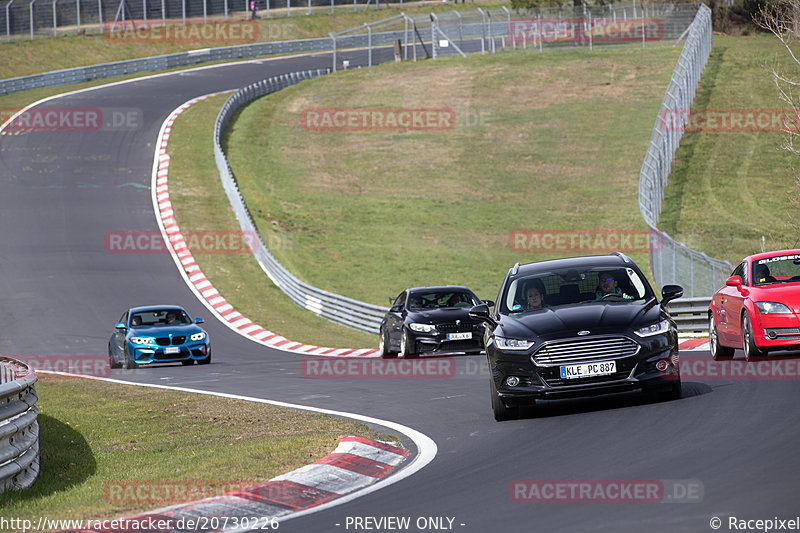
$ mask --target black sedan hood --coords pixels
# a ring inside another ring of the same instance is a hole
[[[458,320],[465,322],[476,322],[468,314],[470,308],[437,308],[435,309],[427,309],[416,311],[409,311],[407,315],[407,320],[412,322],[436,324],[447,323],[452,323]]]
[[[662,309],[654,299],[645,304],[626,302],[596,302],[558,306],[511,316],[503,316],[495,334],[510,338],[527,339],[538,337],[544,340],[574,336],[580,331],[588,331],[590,335],[601,335],[607,333],[618,333],[631,329],[636,329],[656,323],[660,320]]]

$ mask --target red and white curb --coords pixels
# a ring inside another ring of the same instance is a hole
[[[208,521],[209,529],[220,531],[252,530],[275,524],[272,520],[315,507],[372,484],[392,473],[410,454],[409,450],[387,443],[349,435],[339,437],[339,445],[331,454],[316,462],[270,480],[261,484],[192,502],[178,504],[147,513],[117,520],[119,523],[158,524],[155,529],[162,532],[184,531],[188,522]],[[82,529],[83,532],[96,531],[100,533],[101,529]],[[214,524],[209,517],[217,517]]]
[[[701,338],[696,338],[686,339],[679,342],[679,352],[696,351],[709,351],[709,341],[707,337],[703,337]]]
[[[163,123],[157,140],[152,178],[152,194],[154,209],[157,221],[168,248],[185,281],[204,305],[218,318],[232,330],[254,341],[271,348],[307,355],[350,357],[381,357],[380,352],[375,348],[355,349],[320,347],[290,340],[255,323],[235,310],[233,306],[223,297],[208,279],[197,264],[176,222],[169,196],[168,179],[170,157],[166,152],[171,129],[178,116],[194,104],[210,97],[225,93],[213,93],[189,100],[174,110]]]
[[[139,515],[117,520],[117,524],[124,527],[123,520],[127,520],[128,529],[113,528],[103,529],[86,528],[66,531],[107,533],[113,531],[155,531],[170,533],[189,530],[224,531],[231,533],[261,529],[276,529],[273,520],[280,522],[340,505],[405,479],[428,465],[437,455],[438,447],[430,437],[410,427],[391,421],[360,414],[246,396],[188,388],[58,372],[43,371],[47,374],[64,375],[124,385],[175,391],[226,398],[301,410],[349,419],[384,428],[407,437],[416,446],[414,451],[389,443],[371,440],[356,436],[340,436],[338,447],[329,455],[315,462],[257,485],[197,501],[173,505]],[[185,527],[190,519],[195,519],[194,527]],[[254,525],[254,517],[267,519]],[[208,526],[200,527],[198,520]],[[157,527],[159,519],[164,527]],[[222,527],[224,520],[228,527]],[[131,529],[133,524],[140,527]]]

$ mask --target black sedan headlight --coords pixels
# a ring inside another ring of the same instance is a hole
[[[410,329],[416,332],[423,333],[435,333],[437,330],[436,326],[431,324],[417,323],[410,323],[409,326]]]
[[[669,332],[670,325],[669,321],[665,319],[657,323],[635,330],[635,334],[641,337],[648,337],[666,333],[668,330]]]
[[[502,350],[513,351],[525,351],[535,344],[535,341],[531,340],[515,339],[500,337],[495,337],[495,342],[498,348]]]

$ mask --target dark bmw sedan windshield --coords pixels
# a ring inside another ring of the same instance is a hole
[[[486,305],[475,306],[469,314],[486,322],[485,349],[491,373],[490,382],[492,404],[496,420],[515,417],[519,406],[534,404],[536,399],[583,396],[636,389],[662,391],[669,396],[678,397],[681,389],[678,367],[677,329],[664,304],[682,295],[682,287],[665,285],[661,302],[636,264],[628,256],[618,254],[562,259],[514,266],[504,279],[493,314]]]

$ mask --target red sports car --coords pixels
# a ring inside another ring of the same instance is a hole
[[[710,351],[715,360],[731,358],[735,349],[743,349],[747,360],[766,355],[767,351],[794,349],[800,350],[800,249],[755,254],[745,258],[733,271],[731,276],[726,280],[726,285],[714,294],[708,311]]]

